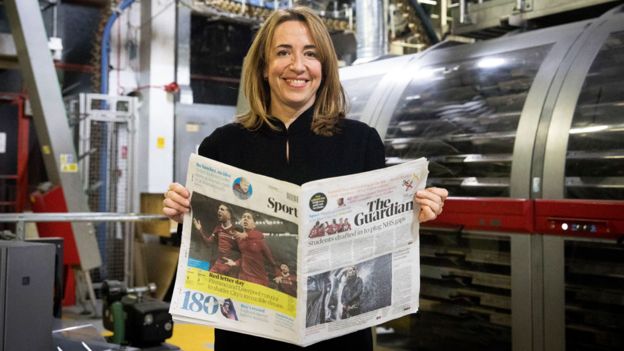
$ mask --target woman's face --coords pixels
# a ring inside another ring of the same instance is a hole
[[[271,103],[271,114],[277,117],[290,117],[297,112],[302,112],[314,104],[316,93],[321,83],[322,73],[322,67],[318,57],[318,49],[315,45],[305,24],[299,21],[287,21],[277,26],[272,39],[267,65],[264,75],[270,85]]]

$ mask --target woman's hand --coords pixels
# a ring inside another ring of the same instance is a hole
[[[190,192],[185,187],[178,183],[171,183],[168,188],[168,190],[164,193],[163,208],[163,213],[171,219],[179,223],[182,223],[184,214],[190,212]]]
[[[420,211],[418,214],[418,218],[420,223],[434,220],[437,216],[441,214],[443,210],[444,202],[448,196],[448,192],[446,189],[442,188],[431,187],[417,192],[414,196],[414,205],[420,205]]]

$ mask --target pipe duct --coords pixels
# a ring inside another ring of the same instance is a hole
[[[368,61],[377,57],[387,54],[387,35],[384,6],[387,1],[373,0],[359,0],[355,2],[356,4],[356,29],[357,51],[357,57],[358,61]]]

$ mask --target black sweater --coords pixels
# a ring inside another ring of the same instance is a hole
[[[200,155],[249,171],[300,185],[309,181],[330,177],[346,175],[381,168],[385,165],[384,147],[377,132],[363,123],[351,120],[341,120],[339,124],[339,132],[330,137],[315,135],[310,128],[312,119],[313,107],[300,116],[286,129],[278,119],[273,120],[280,130],[276,131],[265,125],[255,131],[247,130],[239,124],[232,123],[217,129],[201,143],[199,150]],[[217,329],[215,333],[215,351],[255,349],[277,351],[302,349],[294,345]],[[372,350],[372,338],[369,328],[309,346],[304,350],[329,350],[333,349],[361,351]],[[286,155],[286,143],[289,147],[289,159]]]

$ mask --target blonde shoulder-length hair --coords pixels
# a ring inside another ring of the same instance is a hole
[[[311,129],[318,135],[331,136],[339,130],[337,124],[340,119],[345,117],[346,101],[344,92],[339,79],[337,55],[326,27],[319,16],[310,9],[305,7],[294,7],[273,12],[259,30],[246,56],[243,68],[243,91],[249,103],[249,111],[237,117],[237,121],[247,129],[256,130],[266,123],[270,128],[277,129],[269,118],[270,96],[270,88],[263,76],[268,63],[272,41],[276,28],[281,24],[288,21],[298,21],[304,23],[307,27],[317,50],[322,69],[322,76],[321,83],[317,92]]]

